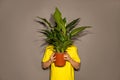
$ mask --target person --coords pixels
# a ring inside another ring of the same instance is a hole
[[[81,61],[79,56],[78,55],[77,47],[73,45],[72,45],[66,49],[66,53],[64,54],[64,58],[66,61],[66,62],[65,66],[61,67],[58,67],[54,65],[55,58],[54,53],[55,55],[54,50],[52,45],[50,45],[46,47],[45,52],[42,59],[42,67],[43,69],[47,69],[50,68],[51,69],[50,72],[51,70],[50,75],[50,80],[74,80],[74,70],[79,70]]]

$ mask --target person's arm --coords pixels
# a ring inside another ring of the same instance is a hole
[[[79,63],[75,61],[70,57],[68,53],[65,53],[64,58],[66,60],[70,62],[74,69],[78,70],[80,67],[80,63]]]
[[[55,61],[55,58],[54,53],[53,53],[48,61],[44,62],[42,62],[42,68],[45,69],[46,69],[50,67],[51,63]]]

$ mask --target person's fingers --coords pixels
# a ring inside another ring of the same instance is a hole
[[[56,57],[57,56],[53,56],[54,60]]]
[[[64,60],[67,60],[67,56],[68,57],[65,53],[64,55]]]
[[[66,54],[64,54],[64,57],[68,57],[68,55]]]
[[[52,55],[52,58],[55,54],[56,53],[52,53],[51,57]]]
[[[54,59],[53,62],[57,60],[55,59]]]
[[[66,59],[66,57],[63,58]]]
[[[68,53],[65,53],[64,56],[64,60],[70,60],[70,57]]]
[[[51,61],[54,62],[56,57],[55,55],[54,57],[55,53],[54,53],[52,54],[51,55]]]

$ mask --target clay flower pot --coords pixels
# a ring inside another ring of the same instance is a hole
[[[55,63],[54,61],[55,65],[55,66],[59,67],[63,67],[65,65],[66,61],[64,59],[64,53],[55,53],[56,59]]]

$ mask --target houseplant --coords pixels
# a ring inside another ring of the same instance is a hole
[[[54,47],[54,51],[56,54],[55,53],[56,58],[55,65],[58,66],[63,66],[65,65],[65,61],[63,57],[66,50],[66,49],[72,45],[74,41],[74,38],[78,38],[78,35],[87,28],[90,28],[90,26],[86,26],[76,27],[76,25],[78,25],[80,18],[78,18],[74,20],[69,23],[67,23],[66,18],[62,18],[62,15],[58,8],[56,8],[54,14],[52,16],[54,20],[54,25],[50,23],[47,19],[39,17],[38,15],[38,19],[39,18],[41,23],[46,26],[48,27],[45,29],[43,29],[39,32],[45,35],[46,36],[45,41],[46,42],[50,45],[53,45]],[[60,60],[58,59],[59,57],[60,59]],[[60,62],[63,61],[63,63]]]

